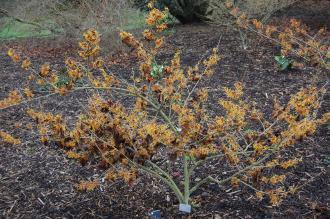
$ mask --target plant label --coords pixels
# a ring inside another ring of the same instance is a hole
[[[156,210],[154,211],[153,211],[149,214],[150,218],[151,219],[160,219],[161,217],[161,211],[160,210]]]
[[[185,204],[180,204],[179,207],[179,211],[181,211],[187,213],[191,213],[191,205]]]

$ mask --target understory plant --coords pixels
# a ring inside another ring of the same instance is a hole
[[[121,179],[130,184],[137,183],[141,172],[149,174],[168,186],[175,195],[183,212],[190,212],[191,197],[200,187],[208,183],[214,183],[224,186],[248,186],[259,200],[267,199],[274,205],[279,205],[286,196],[296,192],[298,185],[290,185],[284,184],[288,171],[304,159],[300,157],[290,157],[285,153],[289,147],[298,147],[301,140],[316,132],[317,127],[329,121],[330,117],[329,112],[319,117],[318,113],[326,88],[307,87],[292,95],[286,105],[274,100],[273,116],[267,116],[244,96],[244,85],[238,81],[230,87],[223,87],[223,97],[219,99],[215,106],[220,112],[216,115],[211,114],[207,108],[210,101],[208,88],[204,86],[206,80],[212,77],[220,60],[218,48],[212,49],[194,66],[184,68],[181,63],[181,54],[178,50],[168,64],[157,55],[164,47],[164,37],[162,33],[167,27],[166,22],[162,22],[167,13],[151,7],[150,13],[145,19],[150,28],[143,31],[144,41],[136,39],[132,34],[123,31],[119,33],[122,42],[132,49],[139,59],[139,69],[132,73],[129,78],[122,77],[121,72],[115,73],[100,55],[100,34],[94,29],[87,30],[79,44],[79,58],[67,58],[65,62],[68,79],[58,87],[60,78],[47,62],[38,69],[34,68],[29,58],[12,49],[8,50],[8,55],[25,70],[31,72],[29,78],[31,85],[9,93],[8,97],[0,101],[0,109],[4,109],[57,95],[67,95],[76,91],[87,90],[94,91],[83,113],[77,116],[76,121],[68,120],[61,113],[57,114],[29,108],[26,113],[36,122],[34,127],[38,130],[40,141],[45,144],[56,143],[70,159],[77,159],[83,164],[97,163],[105,169],[104,177],[110,181]],[[221,162],[228,175],[215,174],[205,171],[204,175],[196,174],[196,170],[215,163]],[[14,144],[22,142],[3,130],[0,135],[3,141]],[[97,181],[79,183],[78,190],[92,190],[98,185]],[[49,85],[49,93],[43,96],[37,95],[31,87]],[[172,167],[178,162],[181,169],[179,178],[164,163]]]
[[[318,66],[329,71],[330,69],[330,46],[328,38],[326,37],[329,33],[325,27],[322,28],[317,31],[312,31],[305,25],[298,20],[293,18],[286,24],[278,26],[267,24],[257,19],[251,19],[248,14],[241,10],[235,5],[233,0],[228,0],[223,8],[227,10],[230,15],[234,18],[234,23],[231,25],[237,26],[241,29],[249,31],[269,40],[271,42],[280,46],[280,57],[291,57],[292,61],[287,60],[283,62],[282,68],[289,64],[296,68],[303,68],[307,65]],[[281,59],[278,63],[285,59]]]
[[[281,71],[285,70],[289,70],[293,67],[292,66],[293,61],[289,59],[282,55],[280,56],[275,56],[274,58],[276,61]]]

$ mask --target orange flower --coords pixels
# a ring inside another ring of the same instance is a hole
[[[233,5],[232,1],[228,0],[227,2],[226,0],[225,6],[229,9],[233,7]]]
[[[163,45],[164,41],[164,37],[160,38],[155,41],[155,48],[159,48]]]
[[[263,28],[263,24],[259,21],[257,19],[253,19],[252,22],[256,29],[259,30]]]
[[[129,162],[128,159],[125,158],[121,160],[121,163],[126,166],[130,163]]]
[[[90,29],[86,31],[83,35],[85,39],[85,40],[94,45],[97,45],[100,41],[100,34],[94,29]]]
[[[48,75],[50,71],[50,65],[47,63],[46,63],[42,65],[40,71],[40,75],[43,77],[49,76]]]
[[[257,191],[256,194],[256,198],[257,196],[258,200],[262,200],[264,195],[264,193],[260,191]]]
[[[298,20],[294,19],[291,19],[290,22],[291,27],[295,28],[299,28],[301,24]]]
[[[164,23],[156,26],[157,32],[162,32],[166,29],[168,28],[168,24],[166,23]]]
[[[66,63],[67,67],[72,68],[72,69],[77,68],[77,62],[75,61],[71,58],[67,58],[65,61],[65,65]]]
[[[32,74],[31,73],[28,77],[28,80],[31,81],[36,77]]]
[[[145,39],[151,41],[155,40],[155,36],[153,34],[150,30],[144,30],[143,35]]]
[[[231,179],[231,183],[233,186],[237,186],[239,184],[240,180],[236,177],[232,177]]]
[[[6,108],[6,107],[17,104],[21,102],[21,97],[18,91],[16,90],[14,90],[9,93],[8,97],[2,100],[0,100],[0,109]]]
[[[161,11],[159,9],[153,8],[148,15],[148,17],[146,19],[146,23],[150,26],[154,26],[158,21],[162,20],[165,16],[165,14]]]
[[[227,97],[233,99],[233,100],[237,100],[240,99],[243,94],[243,87],[241,83],[237,82],[233,85],[235,86],[235,90],[230,89],[226,87],[223,88],[225,93]]]
[[[104,64],[104,60],[101,58],[97,58],[92,64],[93,68],[101,68]]]
[[[275,206],[278,206],[282,201],[282,197],[286,196],[286,194],[283,190],[282,188],[278,188],[280,189],[272,190],[268,191],[267,193],[270,199],[271,204]]]
[[[255,143],[254,145],[253,143],[253,148],[257,154],[262,154],[266,149],[267,151],[268,147],[263,145],[262,143]]]
[[[25,59],[22,63],[21,67],[25,70],[28,70],[31,64],[31,61],[29,59]]]
[[[21,143],[21,141],[20,140],[15,138],[11,135],[2,131],[0,131],[0,140],[1,138],[4,142],[8,142],[7,143],[16,145]]]
[[[78,190],[83,191],[92,191],[100,185],[99,181],[95,180],[96,181],[82,181],[77,185],[76,186]]]
[[[278,29],[274,26],[268,25],[266,27],[265,33],[268,37],[272,37],[270,36]]]
[[[276,175],[272,176],[269,180],[269,181],[272,185],[276,185],[275,184],[283,182],[286,177],[285,175]]]
[[[68,89],[66,87],[62,87],[56,90],[56,92],[57,92],[61,95],[63,96],[64,95],[68,92]]]
[[[45,80],[42,79],[38,79],[37,82],[37,84],[42,86],[46,84]]]
[[[292,159],[287,161],[286,161],[282,163],[281,162],[281,167],[285,169],[289,169],[288,168],[296,165],[297,163],[298,165],[299,159]]]
[[[237,23],[240,27],[245,28],[248,26],[248,22],[246,13],[242,13],[237,19]]]
[[[218,54],[218,50],[217,48],[213,48],[212,53],[208,58],[209,59],[204,60],[203,63],[207,68],[208,66],[208,68],[213,66],[217,64],[220,59],[219,55]]]
[[[78,159],[82,156],[80,154],[75,152],[71,150],[67,152],[66,153],[68,157],[69,158],[74,159]]]
[[[198,100],[199,99],[201,101],[207,101],[208,97],[208,90],[207,88],[203,88],[197,91]]]
[[[125,182],[129,184],[134,182],[135,181],[137,176],[135,171],[134,170],[128,171],[122,170],[118,172],[118,176],[122,178]]]
[[[154,3],[153,2],[149,2],[147,5],[148,8],[151,9],[154,7]]]
[[[86,41],[83,41],[79,42],[79,47],[84,50],[88,50],[89,49],[89,45]]]
[[[123,43],[124,43],[128,46],[135,48],[138,48],[140,45],[140,43],[135,39],[133,35],[127,32],[123,31],[121,31],[120,34],[121,39]]]
[[[34,97],[34,95],[30,89],[28,88],[24,88],[24,94],[28,97],[26,98],[30,99]]]

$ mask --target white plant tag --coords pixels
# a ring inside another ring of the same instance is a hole
[[[191,213],[191,205],[185,204],[180,204],[179,207],[179,211],[181,211],[187,213]]]

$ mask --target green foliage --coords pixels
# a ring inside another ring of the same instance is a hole
[[[167,23],[165,24],[171,25],[175,23],[177,21],[174,16],[169,13],[167,13],[165,17],[159,21],[160,24]]]
[[[67,70],[66,68],[62,68],[62,69],[58,71],[56,80],[52,85],[50,84],[40,85],[39,91],[43,92],[47,92],[52,90],[53,89],[52,86],[55,86],[56,88],[60,88],[68,86],[70,84],[71,80],[67,72]],[[79,80],[75,83],[77,83],[78,87],[83,83],[81,82],[83,81]]]
[[[330,165],[330,156],[327,156],[324,160],[325,163],[329,165]]]
[[[293,60],[291,60],[286,57],[282,55],[278,56],[275,56],[275,59],[281,71],[285,70],[289,70],[292,69]]]
[[[57,88],[65,87],[65,86],[69,85],[70,81],[70,78],[66,71],[66,69],[62,69],[58,74],[57,79],[54,84]]]
[[[150,73],[153,78],[161,78],[163,76],[164,70],[164,65],[158,65],[156,61],[153,61],[152,66],[151,64],[152,69],[151,73]]]

